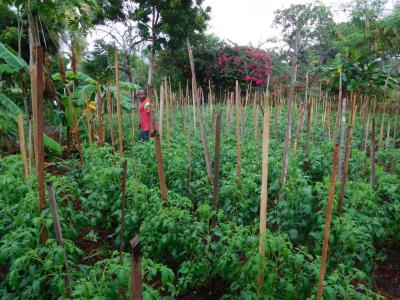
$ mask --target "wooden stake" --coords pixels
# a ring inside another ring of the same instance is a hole
[[[33,61],[30,72],[31,78],[32,107],[34,124],[34,141],[35,147],[36,169],[37,182],[38,186],[39,204],[39,209],[40,215],[46,207],[45,194],[44,158],[43,129],[44,125],[43,114],[43,89],[44,85],[43,80],[43,53],[41,47],[35,47],[33,51],[34,52]],[[44,224],[41,224],[40,234],[41,240],[43,244],[47,241],[48,233]]]
[[[241,107],[239,89],[238,81],[236,80],[235,94],[236,108],[236,142],[237,162],[237,183],[238,187],[240,187],[241,179],[241,159],[240,138],[241,140],[240,134],[241,128],[240,124],[241,120],[240,117],[241,111]]]
[[[350,156],[351,148],[351,142],[352,138],[355,119],[356,109],[356,108],[355,104],[352,108],[350,126],[349,124],[348,133],[346,146],[345,161],[344,159],[343,173],[340,192],[339,196],[338,209],[338,213],[341,214],[343,209],[343,202],[348,173],[348,169]]]
[[[72,294],[71,285],[71,279],[69,273],[68,261],[64,247],[64,242],[62,232],[57,206],[54,189],[52,182],[48,181],[46,184],[48,193],[52,217],[53,217],[53,225],[56,238],[58,245],[59,245],[63,248],[64,254],[64,264],[66,275],[64,280],[67,288],[67,298],[71,298]]]
[[[131,299],[134,300],[142,300],[142,274],[141,259],[140,240],[139,235],[136,235],[135,238],[130,241],[131,247],[131,294],[132,292]]]
[[[310,128],[312,117],[312,104],[310,101],[307,106],[308,113],[307,114],[307,125],[306,140],[305,155],[308,155],[309,146],[310,142]]]
[[[122,164],[122,189],[121,210],[121,219],[120,240],[119,250],[120,254],[120,263],[122,266],[123,262],[123,255],[124,237],[125,217],[126,197],[126,190],[127,170],[127,162],[125,159]]]
[[[335,184],[336,175],[338,162],[338,154],[339,146],[340,145],[336,144],[334,149],[333,160],[333,164],[332,168],[330,186],[329,190],[329,194],[327,202],[325,223],[324,236],[322,252],[320,269],[319,280],[319,284],[317,294],[317,300],[321,300],[322,299],[324,280],[326,265],[328,246],[329,240],[331,219],[333,199],[334,198]]]
[[[383,113],[382,118],[380,126],[380,131],[378,143],[378,149],[381,150],[382,150],[383,144],[384,125],[385,121],[385,116],[383,111]]]
[[[270,111],[265,109],[264,114],[263,141],[262,162],[262,180],[261,191],[260,214],[260,221],[259,252],[262,257],[266,256],[265,255],[265,241],[266,227],[267,209],[268,187],[267,188],[268,180],[268,170],[269,136],[269,131]]]
[[[103,112],[103,102],[101,96],[100,86],[100,82],[98,80],[97,82],[97,111],[99,123],[99,132],[98,130],[99,136],[99,147],[103,147],[104,145],[104,131]]]
[[[114,136],[113,119],[113,115],[111,97],[110,86],[110,82],[108,82],[107,85],[107,94],[106,92],[107,105],[109,121],[110,130],[111,144],[114,149],[116,148],[115,145]],[[134,135],[133,138],[134,140]]]
[[[189,184],[191,183],[192,177],[192,157],[191,142],[190,127],[189,125],[187,129],[188,133],[188,174],[189,172],[188,176]]]
[[[217,112],[216,125],[216,132],[215,143],[214,164],[213,185],[213,198],[212,202],[215,210],[219,209],[218,208],[218,199],[219,183],[220,161],[220,143],[221,121],[221,112]],[[214,216],[211,222],[213,228],[216,226],[216,220]]]
[[[370,151],[370,162],[371,166],[370,179],[370,183],[373,189],[375,186],[375,120],[373,117],[372,122],[371,134]]]
[[[86,90],[85,91],[85,99],[86,105],[85,109],[86,115],[87,126],[88,132],[89,144],[92,144],[92,129],[90,119],[90,111],[88,97]]]
[[[160,139],[162,139],[163,127],[163,116],[164,98],[164,85],[162,81],[160,88],[160,102],[159,119],[159,123],[160,121],[159,127]]]
[[[22,114],[18,114],[17,117],[18,128],[19,136],[19,141],[21,156],[23,164],[23,172],[24,180],[26,181],[28,177],[28,170],[27,155],[25,143],[25,138],[24,129],[23,118]]]
[[[385,148],[386,150],[388,149],[390,134],[390,120],[389,120],[387,128],[386,144]]]
[[[159,180],[161,196],[162,201],[163,200],[167,200],[168,192],[165,180],[164,173],[163,160],[162,155],[162,151],[160,137],[159,135],[155,135],[154,139],[155,141],[155,147],[157,164]]]
[[[135,120],[134,122],[135,118],[135,111],[133,108],[131,111],[131,116],[132,132],[132,143],[134,143],[135,139]]]
[[[29,120],[28,137],[28,168],[29,174],[31,174],[33,169],[32,165],[34,158],[34,152],[32,138],[32,120]]]
[[[116,104],[117,106],[118,124],[119,142],[120,154],[123,158],[124,155],[123,146],[123,139],[122,118],[122,113],[120,95],[119,71],[118,51],[117,47],[116,49],[115,47],[115,67],[116,87],[116,98],[117,102]]]

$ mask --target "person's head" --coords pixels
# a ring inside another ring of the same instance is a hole
[[[141,89],[137,92],[139,93],[137,94],[139,99],[141,102],[145,100],[147,97],[147,93],[145,89]]]

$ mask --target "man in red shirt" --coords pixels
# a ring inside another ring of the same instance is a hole
[[[150,137],[155,135],[157,131],[157,123],[155,119],[153,107],[151,101],[147,96],[147,92],[143,89],[138,91],[138,97],[140,102],[139,105],[139,112],[140,122],[139,124],[141,132],[140,133],[140,140],[148,140]]]

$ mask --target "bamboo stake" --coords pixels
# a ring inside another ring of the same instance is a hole
[[[121,219],[120,240],[119,250],[120,254],[120,263],[122,266],[123,262],[123,255],[124,237],[125,217],[126,197],[126,190],[127,170],[127,162],[125,159],[122,164],[122,189],[121,210]]]
[[[86,108],[85,106],[86,117],[88,132],[89,144],[92,144],[92,129],[90,119],[90,111],[88,97],[86,90],[85,91],[85,98]]]
[[[168,87],[168,83],[166,78],[165,81],[165,97],[166,113],[166,117],[167,135],[167,145],[168,157],[170,153],[170,132],[169,107],[169,102]]]
[[[131,294],[132,292],[131,299],[134,300],[142,300],[142,272],[141,261],[140,240],[139,235],[136,235],[135,238],[130,241],[131,247]]]
[[[29,120],[28,137],[28,149],[28,170],[29,174],[32,173],[33,167],[32,168],[32,163],[34,159],[34,152],[32,138],[32,120]]]
[[[110,82],[108,82],[107,85],[107,94],[106,92],[107,105],[109,121],[110,130],[111,142],[112,147],[115,149],[114,133],[113,122],[113,116],[111,99],[110,86]],[[133,130],[133,137],[132,137],[134,140],[134,127]],[[133,109],[132,112],[133,114]]]
[[[389,145],[390,133],[390,120],[389,120],[387,128],[386,144],[385,149],[387,150]]]
[[[370,183],[373,189],[375,186],[375,120],[373,117],[372,122],[371,134],[370,151],[370,158],[371,168],[370,179]]]
[[[118,120],[118,126],[120,154],[122,158],[124,156],[123,143],[123,139],[122,118],[122,113],[120,95],[120,90],[119,71],[118,50],[119,49],[115,48],[115,64],[116,92],[116,100]]]
[[[191,143],[190,126],[187,127],[188,135],[187,134],[188,142],[188,174],[189,172],[188,176],[189,184],[191,183],[192,177],[192,156]]]
[[[168,192],[165,180],[163,163],[162,152],[160,137],[159,135],[155,135],[154,139],[155,141],[155,147],[157,164],[159,180],[160,187],[161,199],[166,201],[167,200]]]
[[[214,162],[213,187],[213,198],[212,202],[215,210],[216,212],[218,208],[218,199],[219,183],[220,161],[220,143],[221,121],[221,112],[217,112],[216,125],[216,134],[215,141]],[[216,226],[216,220],[214,215],[211,222],[213,228]]]
[[[64,264],[66,275],[64,280],[67,288],[67,298],[71,298],[72,294],[71,285],[71,279],[69,273],[69,269],[68,262],[66,254],[64,247],[64,243],[61,226],[60,222],[59,217],[55,195],[54,188],[51,181],[46,182],[48,193],[52,217],[53,217],[53,225],[56,238],[58,245],[59,245],[63,248],[64,254]]]
[[[25,143],[25,138],[24,129],[23,118],[22,114],[18,114],[17,116],[18,130],[19,136],[19,140],[21,156],[23,164],[23,172],[24,180],[26,181],[28,177],[28,170],[27,155]]]
[[[104,131],[103,112],[103,103],[101,95],[100,87],[100,83],[101,82],[97,81],[97,111],[99,123],[99,146],[102,147],[104,146]]]
[[[312,111],[313,113],[312,107],[312,103],[308,103],[307,106],[307,132],[306,145],[306,149],[305,153],[307,157],[308,154],[308,150],[310,146],[310,130],[312,119]]]
[[[164,98],[164,85],[162,81],[160,88],[160,103],[159,118],[160,122],[159,127],[160,138],[162,141],[163,125],[163,116]]]
[[[45,194],[44,158],[43,129],[44,125],[43,114],[43,85],[44,87],[43,78],[43,53],[41,47],[35,47],[33,51],[34,52],[33,61],[30,72],[31,78],[32,109],[33,113],[34,129],[34,140],[36,160],[36,172],[38,188],[39,202],[39,209],[40,215],[46,207]],[[44,224],[41,224],[40,235],[42,244],[44,244],[48,237],[48,233]]]
[[[240,98],[238,81],[236,80],[235,94],[236,106],[236,142],[237,162],[237,183],[238,187],[240,187],[241,179],[241,159],[240,138],[241,140],[240,132],[241,128],[240,124],[241,120],[240,118],[241,108]]]
[[[265,109],[264,114],[263,139],[262,164],[262,179],[261,192],[260,215],[260,226],[259,231],[260,229],[259,244],[259,252],[262,257],[266,256],[265,255],[265,245],[266,223],[267,213],[268,185],[268,170],[269,136],[269,129],[270,111]]]
[[[258,141],[258,114],[259,106],[257,103],[254,109],[254,135],[255,141],[259,142]]]
[[[265,258],[265,241],[267,225],[267,212],[268,190],[268,162],[269,140],[269,129],[270,113],[269,109],[264,111],[263,141],[262,160],[262,179],[261,190],[260,213],[259,241],[259,253],[262,258]],[[258,287],[261,288],[263,284],[264,280],[264,274],[260,273],[257,279]]]
[[[327,202],[326,213],[324,234],[324,238],[322,252],[320,269],[319,278],[319,284],[317,294],[317,300],[321,300],[322,299],[324,280],[326,265],[328,246],[329,240],[331,219],[333,199],[334,198],[335,184],[336,175],[338,162],[338,154],[339,146],[340,145],[336,144],[334,150],[333,159],[333,163],[330,183],[329,194]]]
[[[348,133],[346,146],[345,161],[344,159],[343,173],[340,192],[339,195],[338,207],[338,211],[339,215],[342,213],[343,209],[343,202],[348,173],[349,162],[351,151],[351,143],[353,132],[354,125],[355,121],[356,107],[355,104],[352,108],[350,126],[349,124]]]
[[[384,111],[383,110],[383,115],[382,120],[380,126],[380,128],[378,147],[379,150],[382,150],[383,142],[384,127],[385,119]]]
[[[131,111],[131,116],[132,132],[132,140],[133,144],[135,140],[135,120],[134,122],[135,116],[135,111],[133,108]]]

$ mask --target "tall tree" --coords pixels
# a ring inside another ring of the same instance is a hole
[[[201,6],[204,0],[178,0],[174,1],[164,0],[136,0],[138,5],[134,11],[133,20],[138,21],[138,27],[141,37],[149,43],[150,55],[148,74],[148,86],[150,93],[152,84],[153,72],[156,56],[156,51],[164,48],[177,49],[184,45],[185,39],[204,31],[206,28],[206,22],[209,17],[210,7],[204,8]]]

